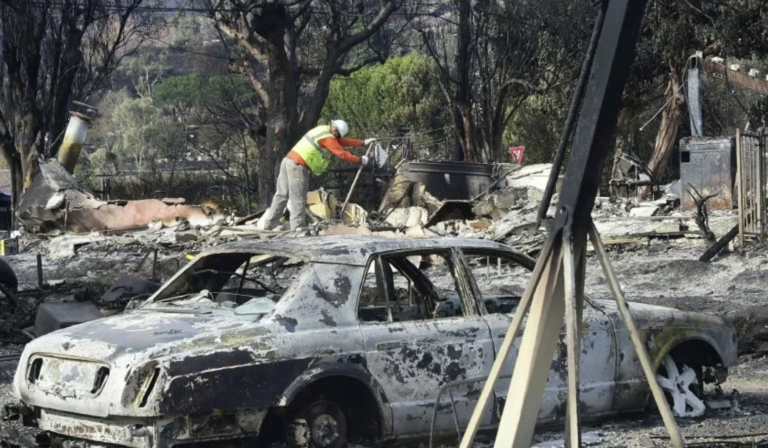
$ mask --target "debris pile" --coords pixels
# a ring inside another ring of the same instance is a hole
[[[95,195],[79,184],[74,176],[65,170],[58,161],[53,160],[40,163],[40,170],[30,187],[20,199],[18,211],[19,218],[26,228],[34,232],[49,232],[56,231],[74,233],[88,233],[95,230],[104,231],[134,230],[146,227],[151,224],[157,227],[169,227],[182,225],[199,226],[207,226],[226,221],[225,217],[213,211],[201,206],[186,205],[184,198],[156,200],[152,199],[125,201],[104,201],[96,199]]]
[[[172,245],[213,245],[246,238],[268,238],[279,235],[370,234],[393,237],[436,235],[484,238],[506,243],[534,256],[544,241],[546,228],[537,222],[537,213],[551,170],[551,164],[528,165],[500,164],[481,170],[472,163],[472,173],[462,177],[453,164],[451,173],[423,172],[415,174],[401,165],[389,183],[377,210],[367,210],[355,203],[342,204],[335,193],[321,189],[309,192],[307,197],[308,227],[294,231],[261,231],[255,225],[261,213],[236,219],[203,206],[187,205],[183,198],[158,200],[114,201],[99,201],[56,161],[41,162],[39,174],[20,201],[19,218],[29,232],[40,234],[66,234],[50,241],[51,250],[64,256],[73,256],[76,246],[110,240],[118,244],[129,244],[115,234],[131,231],[133,243],[147,236],[146,229],[170,231],[152,234],[145,243]],[[658,200],[640,201],[635,198],[597,198],[593,215],[599,230],[608,245],[646,243],[649,239],[700,238],[702,219],[695,220],[701,213],[681,212],[679,208],[681,189],[679,183],[665,187],[663,196]],[[736,216],[730,211],[715,211],[705,219],[709,237],[726,235],[735,223]],[[487,178],[478,177],[475,170],[490,173]],[[481,190],[472,198],[462,192]],[[554,206],[550,205],[549,215],[554,216]]]

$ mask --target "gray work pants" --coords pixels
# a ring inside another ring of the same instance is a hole
[[[290,226],[292,230],[302,226],[305,220],[306,210],[306,203],[309,175],[309,169],[296,163],[286,156],[281,162],[275,194],[270,207],[260,219],[257,224],[257,228],[263,230],[271,230],[276,227],[287,206],[290,216]]]

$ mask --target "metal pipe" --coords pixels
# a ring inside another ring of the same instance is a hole
[[[439,406],[442,396],[445,391],[462,385],[466,385],[479,382],[487,381],[488,377],[475,377],[467,379],[459,380],[444,385],[438,389],[438,393],[433,408],[430,431],[429,448],[433,448],[434,444],[436,425],[437,414],[439,410]],[[511,379],[511,375],[504,375],[497,378],[499,380]]]
[[[364,169],[364,165],[361,164],[357,171],[356,175],[354,179],[347,196],[339,213],[339,218],[344,222],[344,213],[346,208],[355,188],[363,169]],[[368,146],[366,153],[365,152],[366,157],[369,156],[374,144],[373,143]]]
[[[703,137],[703,120],[701,96],[700,66],[702,56],[701,52],[697,52],[697,54],[689,58],[688,63],[688,71],[687,82],[688,86],[687,93],[687,102],[689,110],[689,117],[691,133],[693,137]],[[673,99],[676,95],[672,95]]]
[[[58,152],[58,160],[68,173],[73,173],[78,161],[83,142],[85,142],[90,124],[94,117],[90,114],[96,113],[96,109],[86,104],[77,102],[72,102],[77,110],[70,111],[71,117],[64,135],[63,140]]]
[[[42,289],[43,287],[43,274],[42,261],[42,257],[40,253],[36,254],[37,276],[38,288]]]

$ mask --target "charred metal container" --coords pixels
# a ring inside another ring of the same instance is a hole
[[[734,137],[725,137],[723,138],[688,138],[681,140],[680,151],[680,177],[682,189],[681,210],[690,210],[696,208],[695,201],[687,191],[692,186],[704,197],[713,194],[717,195],[706,202],[707,210],[729,210],[734,208],[734,185],[736,178],[736,146]]]
[[[438,199],[443,200],[464,200],[471,199],[488,189],[492,181],[493,165],[487,164],[446,161],[439,162],[409,162],[403,166],[403,174],[413,181],[423,183],[427,191]]]

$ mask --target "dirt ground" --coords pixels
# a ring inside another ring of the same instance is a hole
[[[741,442],[768,438],[768,350],[768,307],[768,257],[768,248],[762,247],[722,255],[709,263],[696,261],[705,248],[700,240],[679,239],[671,241],[650,241],[647,245],[628,247],[613,246],[610,250],[610,256],[628,300],[721,315],[735,323],[741,335],[740,364],[729,371],[729,380],[722,386],[727,394],[737,390],[737,406],[727,410],[707,411],[704,417],[678,421],[690,446],[739,446],[722,443],[737,440]],[[74,258],[56,258],[42,248],[46,280],[78,277],[92,286],[80,292],[83,297],[97,294],[118,277],[133,270],[147,251],[141,245],[121,245],[83,247]],[[663,424],[657,413],[650,411],[644,414],[617,418],[584,428],[601,439],[596,446],[644,448],[670,446]],[[590,297],[607,299],[611,297],[597,261],[589,255],[586,290]],[[10,259],[24,288],[36,285],[34,250]],[[0,405],[12,399],[9,388],[11,364],[0,362]],[[537,434],[537,442],[561,438],[562,432],[550,431]],[[21,345],[0,344],[0,356],[20,351]],[[180,254],[161,247],[159,259],[163,260]],[[730,438],[751,434],[755,437]],[[479,443],[477,447],[490,445]]]

